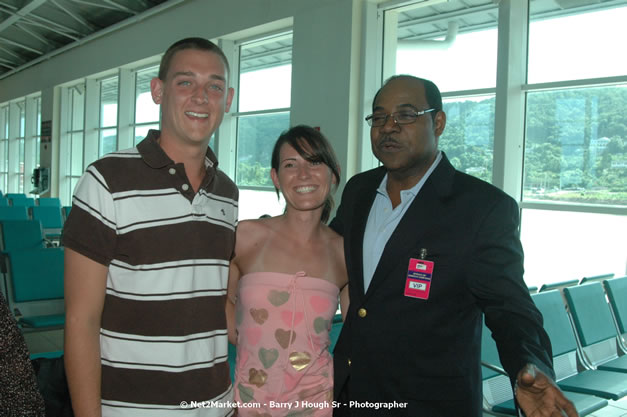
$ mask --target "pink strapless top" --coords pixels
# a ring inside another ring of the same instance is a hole
[[[327,280],[307,276],[303,271],[293,274],[270,272],[256,272],[247,274],[240,278],[236,307],[237,343],[237,358],[235,376],[235,400],[242,402],[259,404],[259,408],[239,409],[239,415],[245,416],[257,413],[269,413],[273,416],[281,416],[297,410],[306,410],[317,416],[329,416],[333,413],[331,408],[333,380],[332,358],[328,350],[329,342],[329,332],[338,303],[339,288]],[[293,404],[291,409],[276,408],[276,404]]]

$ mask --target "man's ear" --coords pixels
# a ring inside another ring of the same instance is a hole
[[[441,110],[437,112],[437,113],[434,120],[434,128],[435,136],[437,137],[441,136],[445,128],[446,124],[446,115],[444,111]]]
[[[225,113],[228,113],[230,109],[234,95],[234,89],[231,87],[229,87],[227,91],[227,94],[225,108]]]
[[[157,77],[156,77],[151,80],[150,86],[151,90],[151,95],[154,103],[157,104],[161,104],[162,100],[163,86],[163,81]]]

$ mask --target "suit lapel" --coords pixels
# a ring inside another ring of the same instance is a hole
[[[455,171],[443,152],[441,161],[416,196],[387,242],[368,289],[366,297],[375,291],[377,286],[381,285],[385,280],[390,272],[401,262],[405,262],[410,254],[408,252],[416,247],[423,237],[428,224],[430,228],[437,221],[441,199],[451,192],[453,177]]]
[[[355,234],[352,238],[350,251],[353,255],[351,265],[346,265],[353,271],[349,274],[357,279],[351,281],[351,285],[356,285],[359,290],[359,295],[364,295],[363,260],[363,241],[368,217],[376,195],[376,191],[386,172],[384,168],[379,168],[376,172],[375,179],[364,186],[356,193],[356,200],[353,206],[355,209],[351,222],[354,226]]]

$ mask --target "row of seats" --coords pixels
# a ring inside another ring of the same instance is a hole
[[[46,238],[40,220],[6,220],[0,222],[0,243],[1,249],[2,291],[19,324],[25,329],[39,330],[60,327],[64,326],[63,262],[63,248],[54,245]]]
[[[553,359],[557,383],[574,404],[582,417],[607,406],[609,400],[619,400],[627,395],[627,276],[602,280],[585,280],[579,285],[566,286],[561,289],[544,290],[530,295],[544,317],[544,327],[551,340],[553,351]],[[518,415],[515,409],[509,377],[503,372],[495,343],[484,324],[482,343],[484,410],[487,414],[502,416]]]
[[[41,206],[50,206],[61,207],[61,202],[59,198],[55,197],[41,197],[37,198],[27,197],[27,195],[22,193],[13,193],[3,194],[0,190],[0,206],[24,206],[28,207]]]
[[[32,207],[20,206],[0,206],[0,222],[20,220],[36,220],[41,222],[45,235],[52,239],[59,237],[68,213],[69,213],[70,207],[65,208],[52,206],[36,206]]]

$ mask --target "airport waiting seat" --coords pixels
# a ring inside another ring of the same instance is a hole
[[[6,265],[5,252],[13,250],[43,248],[44,244],[43,233],[41,229],[41,225],[38,221],[28,220],[9,220],[0,222],[0,249],[2,253],[0,257],[0,270],[3,274],[0,285],[3,295],[8,299],[6,276]]]
[[[602,284],[597,281],[578,286],[566,288],[564,292],[578,340],[583,353],[583,359],[593,367],[598,369],[625,373],[627,376],[627,355],[619,348],[618,335],[610,309],[606,299]]]
[[[37,330],[63,327],[65,320],[64,316],[63,259],[63,248],[26,249],[8,252],[6,256],[7,260],[8,303],[19,324],[24,328]]]
[[[70,213],[72,206],[62,206],[62,213],[64,220],[68,220],[67,219]]]
[[[41,222],[44,234],[47,238],[53,239],[57,239],[60,237],[64,222],[61,211],[61,208],[56,206],[35,206],[30,209],[32,218]]]
[[[605,289],[612,311],[620,338],[620,342],[625,350],[627,347],[627,276],[615,278],[603,282]]]
[[[9,220],[28,220],[29,218],[27,207],[23,206],[0,206],[0,221]]]
[[[230,373],[231,381],[235,381],[235,377],[236,355],[236,346],[232,344],[229,341],[228,346],[228,361],[230,369]]]
[[[6,197],[0,196],[0,206],[9,206],[9,201]]]
[[[507,374],[503,369],[500,361],[496,344],[491,335],[491,331],[484,324],[482,331],[481,358],[482,366],[483,400],[483,407],[485,414],[500,416],[518,416],[514,400],[511,382]],[[604,407],[608,404],[607,400],[591,395],[572,392],[564,392],[565,396],[573,403],[580,416],[584,416],[594,412]]]
[[[579,281],[575,279],[571,280],[570,280],[541,285],[541,286],[538,292],[542,292],[554,290],[562,290],[567,287],[575,285],[578,285]]]
[[[334,315],[329,336],[330,340],[329,350],[332,354],[340,334],[343,324],[342,316],[339,313]]]
[[[48,246],[44,240],[42,227],[40,222],[36,220],[9,220],[0,222],[0,249],[4,252],[26,249],[40,249]]]
[[[4,196],[10,200],[24,199],[27,198],[26,194],[22,193],[8,193]]]
[[[627,393],[627,377],[625,373],[602,370],[594,370],[586,368],[579,357],[576,339],[560,291],[554,290],[531,295],[536,306],[542,314],[544,319],[544,327],[551,341],[553,352],[554,369],[558,386],[564,391],[575,392],[592,395],[607,399],[616,400],[623,398]]]
[[[18,198],[16,199],[12,199],[11,201],[11,205],[14,206],[34,207],[35,205],[35,200],[32,198]]]
[[[51,206],[61,208],[61,202],[59,198],[55,197],[41,197],[37,199],[37,204],[35,205],[42,206]]]
[[[582,278],[579,283],[579,285],[587,283],[592,282],[598,281],[601,282],[605,280],[610,279],[614,277],[614,273],[609,273],[607,274],[603,274],[591,276],[587,276]]]

